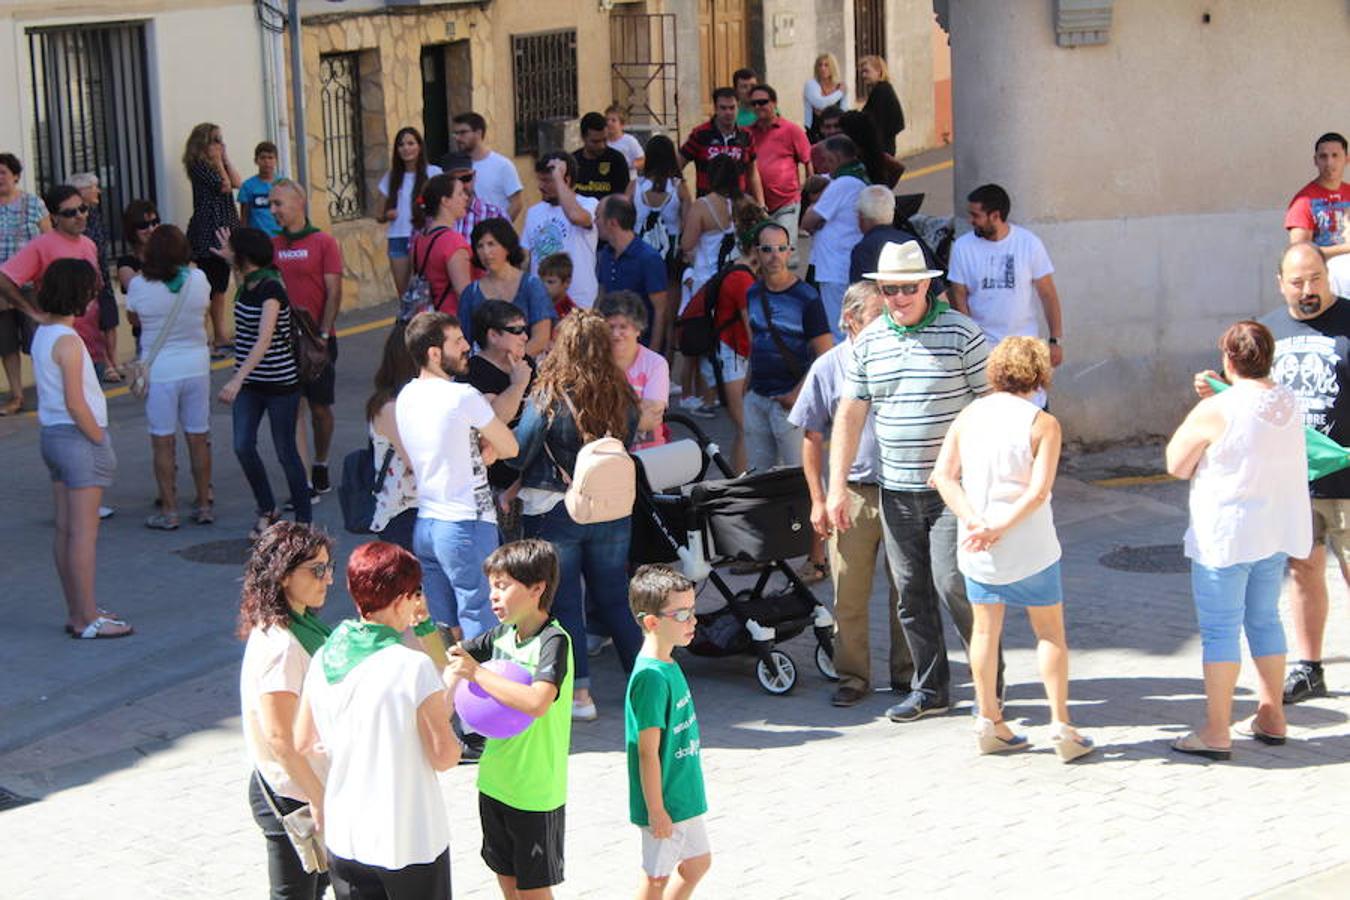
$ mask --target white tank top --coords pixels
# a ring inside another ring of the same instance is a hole
[[[965,413],[960,442],[961,479],[964,490],[975,512],[985,519],[1005,513],[1024,494],[1031,480],[1034,459],[1031,440],[1032,425],[1040,410],[1033,402],[1002,391],[974,401]],[[1040,572],[1061,558],[1061,550],[1054,526],[1050,498],[1002,536],[988,551],[973,552],[958,546],[958,570],[976,581],[992,584],[1009,584]],[[962,524],[957,535],[963,543],[969,531]]]
[[[652,180],[644,177],[639,177],[634,193],[634,199],[638,229],[642,228],[651,212],[659,210],[661,222],[668,234],[677,239],[681,229],[678,190],[679,181],[672,179],[665,186],[665,201],[659,206],[654,207],[648,204],[645,199],[646,193],[654,190]]]
[[[1304,426],[1297,398],[1284,386],[1268,388],[1256,382],[1241,380],[1217,397],[1227,423],[1223,435],[1207,447],[1191,480],[1189,500],[1190,524],[1185,536],[1185,555],[1205,566],[1218,568],[1260,560],[1280,551],[1299,558],[1309,555],[1312,539]]]
[[[719,214],[707,195],[698,199],[706,205],[715,223],[719,221],[726,221],[726,226],[720,230],[704,231],[699,237],[692,266],[692,285],[691,292],[696,291],[717,271],[717,262],[724,235],[731,233],[734,227],[730,200],[725,200],[725,210]],[[727,259],[735,259],[734,249]]]
[[[38,395],[38,418],[41,425],[75,424],[66,406],[62,373],[51,353],[61,336],[70,335],[75,337],[82,355],[82,386],[84,397],[98,425],[106,429],[108,423],[106,400],[99,383],[91,357],[73,328],[58,323],[39,326],[32,340],[31,355]]]

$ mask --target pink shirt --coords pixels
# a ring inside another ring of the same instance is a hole
[[[766,127],[757,121],[749,130],[752,137],[757,167],[763,188],[766,207],[770,212],[799,201],[801,188],[798,172],[798,164],[807,165],[811,159],[811,147],[803,129],[794,123],[780,117]]]
[[[99,269],[97,248],[89,238],[82,235],[72,238],[54,230],[34,238],[0,266],[0,270],[19,287],[31,284],[40,290],[42,275],[53,262],[62,259],[84,259],[95,270],[99,287],[106,277]],[[103,336],[98,327],[98,303],[92,300],[82,315],[76,317],[73,327],[80,336],[94,361],[103,362],[106,358]]]
[[[472,259],[468,241],[453,228],[448,228],[442,233],[427,233],[415,235],[411,244],[411,254],[414,266],[423,266],[422,271],[428,282],[432,302],[440,312],[457,315],[459,298],[452,285],[447,264],[456,253],[463,251]]]
[[[637,356],[625,372],[627,380],[637,394],[640,401],[658,401],[663,403],[668,402],[670,387],[670,375],[668,362],[664,357],[644,346],[639,345]],[[666,443],[665,428],[664,424],[655,434],[639,434],[634,449]]]
[[[273,237],[276,267],[280,271],[288,300],[293,306],[306,311],[312,318],[316,326],[322,327],[327,298],[325,276],[331,274],[342,275],[343,263],[339,243],[330,235],[320,231],[309,234],[298,240],[290,241],[283,234]]]

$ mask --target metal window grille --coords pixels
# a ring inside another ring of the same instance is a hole
[[[658,128],[679,134],[678,107],[678,57],[675,14],[611,14],[611,60],[613,95],[628,111],[628,121],[631,126]]]
[[[574,29],[534,34],[512,36],[515,116],[515,154],[519,155],[538,152],[540,123],[550,119],[570,119],[578,116],[577,33]]]
[[[154,163],[145,28],[142,23],[111,23],[68,27],[28,29],[34,134],[33,156],[37,186],[41,194],[79,172],[93,172],[99,177],[103,195],[99,210],[114,253],[126,252],[120,213],[133,198],[157,202]]]
[[[359,218],[365,214],[365,185],[361,115],[359,53],[340,53],[320,56],[320,87],[329,217],[334,222]]]

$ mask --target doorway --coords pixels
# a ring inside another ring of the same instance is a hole
[[[885,0],[855,0],[854,13],[855,58],[859,60],[866,56],[875,55],[885,59],[886,55],[886,43]],[[863,100],[867,94],[860,73],[856,73],[855,96]]]
[[[459,40],[443,44],[423,45],[421,52],[421,65],[423,108],[423,132],[428,160],[435,162],[441,160],[451,151],[451,123],[454,116],[472,110],[472,73],[469,40]]]
[[[705,115],[712,116],[711,92],[717,87],[732,86],[732,73],[750,64],[748,37],[749,0],[700,0],[699,15],[701,104]]]

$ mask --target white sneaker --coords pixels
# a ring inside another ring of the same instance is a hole
[[[572,717],[574,721],[595,721],[598,717],[597,709],[593,701],[584,704],[574,699],[572,707]]]
[[[107,519],[113,516],[116,512],[115,508],[108,506],[100,506],[98,509],[98,514],[100,519]]]
[[[588,656],[595,657],[602,653],[604,649],[612,643],[612,638],[593,634],[587,634],[587,646]]]

